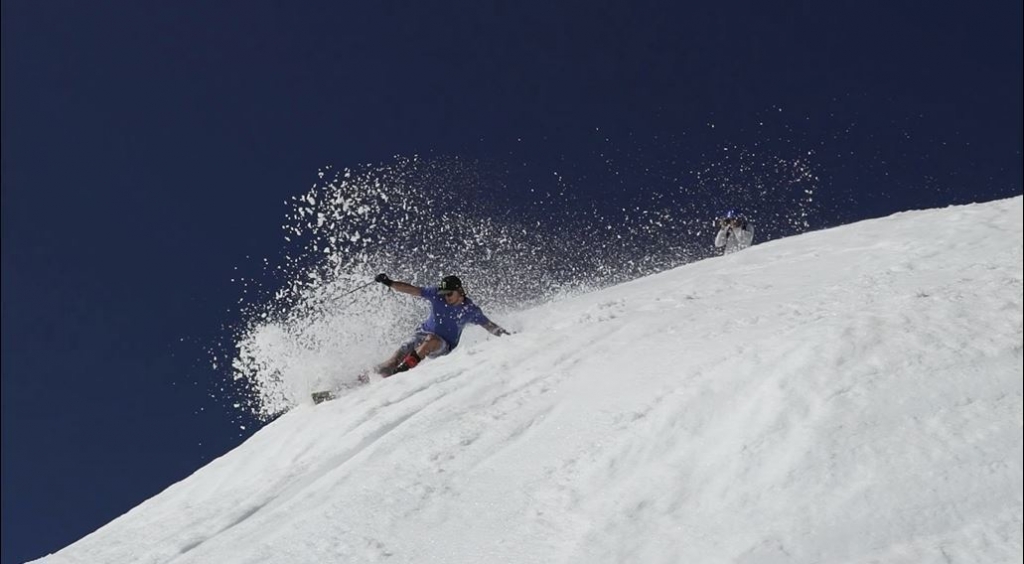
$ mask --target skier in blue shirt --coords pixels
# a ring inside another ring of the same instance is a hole
[[[464,325],[471,323],[479,325],[495,336],[507,335],[508,332],[487,318],[479,307],[468,298],[458,276],[445,276],[437,288],[420,287],[404,282],[393,280],[386,274],[376,275],[375,281],[403,293],[429,300],[431,305],[431,313],[411,338],[398,349],[389,359],[377,366],[376,371],[385,378],[415,367],[422,359],[446,355],[458,345]]]

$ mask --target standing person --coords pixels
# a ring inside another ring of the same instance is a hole
[[[458,345],[464,326],[469,323],[477,324],[496,336],[508,335],[507,331],[488,319],[477,305],[467,295],[459,277],[452,275],[444,277],[437,288],[420,287],[404,282],[392,280],[387,274],[379,274],[374,280],[396,291],[430,300],[431,313],[407,342],[398,348],[393,355],[377,367],[376,371],[385,377],[414,368],[422,359],[446,355]]]
[[[723,249],[723,254],[727,254],[747,248],[753,243],[754,229],[740,209],[730,209],[719,221],[720,229],[715,238],[714,245],[716,249]]]

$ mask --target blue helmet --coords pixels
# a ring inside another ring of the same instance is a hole
[[[733,208],[726,211],[723,217],[725,219],[733,219],[742,218],[743,214],[742,210],[737,208]]]

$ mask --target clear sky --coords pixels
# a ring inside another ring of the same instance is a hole
[[[834,2],[785,6],[708,3],[696,8],[674,3],[521,3],[502,7],[317,4],[253,2],[91,3],[4,1],[2,7],[2,272],[3,562],[18,562],[58,549],[89,533],[244,440],[255,428],[218,391],[227,375],[206,360],[242,294],[231,278],[261,273],[259,259],[279,253],[286,200],[307,190],[320,167],[387,161],[396,155],[455,155],[499,161],[591,163],[595,131],[632,155],[709,152],[727,143],[781,152],[812,148],[828,212],[815,220],[818,227],[903,210],[1021,194],[1022,15],[1020,3],[897,3]],[[552,174],[538,163],[534,175]]]

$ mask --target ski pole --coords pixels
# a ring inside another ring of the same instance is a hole
[[[355,288],[336,297],[335,300],[339,299],[361,290],[376,282],[374,279],[370,281]]]
[[[332,303],[336,304],[344,298],[354,293],[363,289],[376,282],[376,280],[372,280],[353,289],[335,297],[331,299]],[[340,306],[339,310],[344,310],[355,303],[358,299],[357,297],[356,299],[345,303],[344,305]]]
[[[294,311],[289,315],[295,315],[291,322],[298,323],[301,318],[305,317],[305,321],[294,331],[298,334],[303,334],[312,327],[312,325],[320,318],[315,314],[319,312],[321,317],[327,315],[326,311],[328,306],[323,304],[318,304],[317,306],[303,311],[298,316]],[[344,293],[328,299],[329,305],[335,312],[345,310],[350,306],[354,304],[357,300],[350,301],[339,307],[337,305],[340,300],[375,283],[374,279]]]

